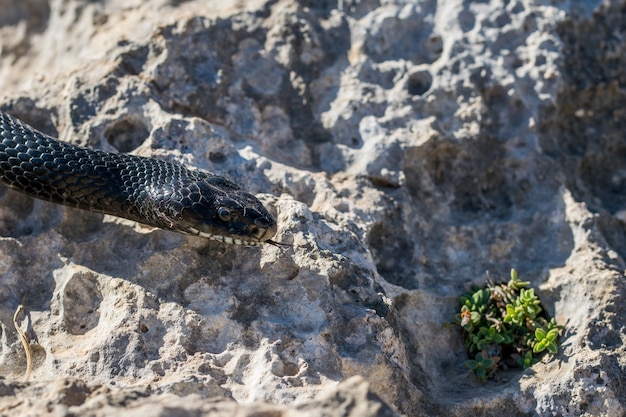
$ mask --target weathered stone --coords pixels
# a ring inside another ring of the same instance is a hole
[[[618,0],[581,2],[292,1],[84,2],[0,0],[0,107],[47,133],[77,144],[162,158],[226,175],[262,199],[278,218],[278,239],[291,247],[242,248],[147,228],[128,221],[51,205],[6,190],[0,193],[0,415],[195,415],[368,416],[563,415],[612,416],[626,413],[625,284],[626,187],[624,121],[626,3]],[[481,384],[464,365],[466,358],[461,332],[449,324],[458,307],[457,296],[486,279],[505,280],[512,266],[536,287],[548,313],[566,327],[559,352],[525,371],[510,369]],[[33,371],[30,380],[21,381],[27,361],[12,321],[19,304],[26,309],[19,321],[33,347]]]

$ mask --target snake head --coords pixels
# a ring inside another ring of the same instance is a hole
[[[276,234],[277,228],[276,222],[259,200],[251,194],[242,190],[233,183],[220,177],[216,177],[192,183],[181,192],[185,203],[180,214],[181,220],[181,232],[196,235],[219,241],[245,246],[258,246],[262,243],[269,240]]]

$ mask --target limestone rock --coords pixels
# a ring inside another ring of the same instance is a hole
[[[147,228],[128,221],[51,205],[2,189],[0,197],[0,415],[258,415],[311,416],[620,415],[626,412],[625,300],[626,208],[624,109],[626,3],[617,0],[580,2],[291,1],[30,1],[0,0],[0,107],[47,133],[77,144],[162,158],[225,175],[261,198],[279,219],[278,239],[291,247],[242,248]],[[462,334],[450,325],[459,295],[489,277],[503,281],[512,266],[536,287],[550,315],[566,327],[559,353],[524,371],[511,369],[482,384],[466,368]],[[27,361],[12,319],[19,304],[26,310],[18,321],[32,345],[33,369],[30,379],[22,380]]]

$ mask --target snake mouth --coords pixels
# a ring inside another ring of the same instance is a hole
[[[266,243],[272,244],[271,239],[276,233],[277,226],[275,221],[270,217],[260,217],[251,222],[234,222],[226,227],[209,227],[203,230],[193,226],[187,226],[184,231],[186,233],[225,243],[241,246],[260,246]]]
[[[239,236],[229,236],[213,234],[201,231],[197,229],[191,227],[186,230],[187,233],[197,236],[203,237],[212,240],[230,244],[247,247],[260,246],[265,242],[255,238],[246,238]]]
[[[236,245],[248,247],[256,246],[260,246],[263,242],[259,240],[255,240],[243,239],[235,237],[216,235],[212,235],[201,232],[200,231],[199,236],[200,236],[213,240]]]

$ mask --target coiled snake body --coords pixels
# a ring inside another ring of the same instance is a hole
[[[258,199],[223,177],[205,172],[189,170],[182,166],[157,159],[93,150],[59,141],[38,131],[0,110],[0,183],[40,199],[64,205],[125,218],[155,227],[245,246],[257,246],[264,242],[275,244],[271,239],[276,233],[276,222]]]

